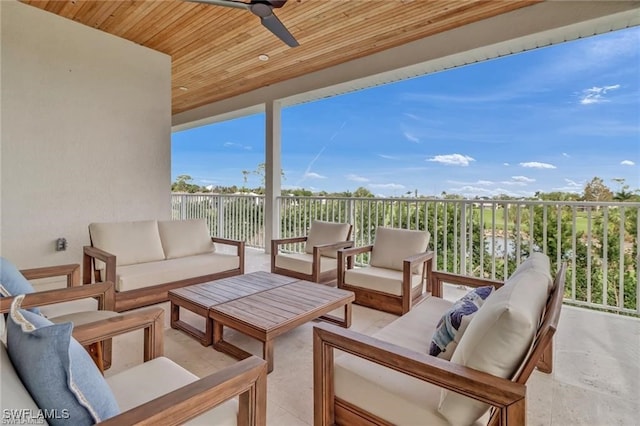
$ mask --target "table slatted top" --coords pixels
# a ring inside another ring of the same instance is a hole
[[[206,309],[216,305],[285,285],[297,281],[295,278],[260,271],[252,273],[241,275],[175,289],[169,291],[169,296],[178,297],[189,301]]]
[[[305,281],[297,281],[292,283],[221,304],[212,307],[210,316],[215,319],[221,315],[259,330],[267,332],[292,322],[297,322],[303,318],[310,320],[331,310],[353,301],[355,297],[352,292]]]

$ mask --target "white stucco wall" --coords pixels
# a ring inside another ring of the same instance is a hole
[[[91,222],[133,220],[152,218],[167,219],[170,215],[171,64],[169,56],[26,5],[11,1],[0,1],[1,37],[1,102],[0,253],[14,262],[21,268],[81,262],[83,245],[89,244],[87,225]],[[56,252],[54,243],[57,237],[66,237],[69,245],[67,251]]]

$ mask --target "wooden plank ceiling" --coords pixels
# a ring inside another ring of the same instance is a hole
[[[172,56],[172,110],[174,114],[217,101],[410,42],[431,35],[536,3],[541,0],[514,1],[439,0],[290,0],[281,8],[273,11],[300,43],[300,47],[290,48],[260,24],[260,20],[249,11],[177,0],[122,0],[118,1],[74,0],[63,1],[23,0],[26,3]],[[271,58],[264,63],[257,58],[264,53]]]

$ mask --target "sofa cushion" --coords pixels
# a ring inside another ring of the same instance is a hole
[[[530,269],[534,269],[541,273],[545,274],[547,277],[547,284],[549,292],[551,291],[553,284],[553,277],[551,273],[550,260],[548,256],[542,253],[538,252],[533,252],[519,265],[513,273],[510,278],[512,278],[521,273]]]
[[[448,425],[447,420],[437,412],[440,388],[420,380],[372,363],[361,358],[341,354],[336,356],[334,375],[336,396],[386,420],[392,424],[421,425]],[[415,306],[410,312],[397,319],[373,335],[374,337],[423,354],[427,351],[428,345],[436,323],[445,311],[451,307],[452,303],[443,299],[432,297]],[[478,425],[483,424],[479,420]]]
[[[533,268],[528,268],[512,277],[489,297],[478,311],[466,330],[452,357],[451,362],[470,367],[499,377],[511,379],[524,359],[531,346],[547,301],[548,292],[546,272]],[[454,425],[472,423],[487,410],[490,406],[447,391],[442,391],[439,411]]]
[[[29,294],[35,291],[31,284],[22,274],[13,263],[2,257],[0,257],[0,297],[8,297],[23,294]],[[32,312],[40,314],[40,309],[36,307],[28,309]]]
[[[305,247],[305,252],[311,254],[313,253],[313,247],[317,245],[329,244],[338,242],[347,241],[348,235],[350,228],[350,224],[328,222],[315,220],[314,219],[309,230]],[[333,250],[329,251],[323,251],[321,255],[333,258],[337,258],[337,250]]]
[[[344,283],[350,285],[378,291],[399,296],[402,296],[402,288],[403,272],[391,269],[370,266],[368,267],[357,268],[345,270]],[[412,288],[422,285],[422,274],[412,274]]]
[[[116,256],[116,265],[119,266],[150,262],[165,259],[158,229],[158,224],[156,220],[148,220],[144,221],[123,222],[105,223],[90,223],[89,229],[92,245]],[[102,267],[97,266],[99,270]]]
[[[0,388],[0,394],[1,408],[4,410],[15,410],[19,411],[26,410],[26,412],[37,413],[39,409],[37,405],[21,381],[8,355],[4,343],[0,343],[0,370],[2,377]],[[18,418],[14,423],[10,418],[2,417],[6,424],[18,424]],[[3,416],[8,412],[3,412]],[[5,315],[0,315],[1,318]]]
[[[311,254],[303,253],[294,253],[290,254],[278,254],[275,259],[275,266],[286,269],[309,275],[312,273],[313,257]],[[337,269],[337,261],[335,258],[320,256],[320,273]]]
[[[98,307],[98,301],[94,297],[58,303],[41,307],[41,314],[48,318],[60,317],[61,316],[77,312],[88,311],[97,311]]]
[[[44,317],[18,308],[24,296],[20,296],[14,301],[7,324],[7,350],[12,363],[21,380],[37,404],[39,408],[54,411],[60,415],[48,419],[50,424],[66,424],[71,418],[74,425],[87,425],[96,423],[109,418],[119,413],[119,408],[104,378],[85,349],[71,336],[73,325],[70,323],[54,324]]]
[[[116,269],[116,291],[124,291],[138,289],[160,284],[227,271],[239,268],[239,256],[235,255],[218,253],[208,253],[180,258],[123,266]]]
[[[190,220],[181,220],[159,221],[158,226],[161,241],[166,259],[178,258],[192,255],[201,254],[214,251],[214,245],[211,240],[210,233],[205,219],[194,219]]]
[[[159,357],[112,376],[106,379],[115,396],[118,403],[123,411],[131,409],[195,381],[199,378],[172,361],[164,357]],[[238,404],[236,399],[232,399],[184,424],[205,425],[236,425]]]
[[[474,289],[457,301],[454,304],[439,320],[431,341],[429,348],[429,355],[436,356],[450,361],[457,345],[471,320],[478,310],[484,303],[494,290],[494,286],[486,286]]]
[[[430,235],[428,231],[419,231],[378,227],[376,231],[375,239],[370,262],[371,266],[392,269],[402,271],[404,259],[409,257],[426,251],[429,243]]]

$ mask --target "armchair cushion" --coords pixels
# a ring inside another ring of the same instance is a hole
[[[23,294],[29,294],[35,291],[31,284],[20,272],[15,265],[3,257],[0,257],[0,297],[8,297]],[[34,307],[28,310],[35,313],[41,313],[38,308]]]
[[[545,272],[531,267],[519,273],[515,274],[489,297],[470,323],[460,341],[450,361],[459,364],[503,378],[511,379],[532,345],[548,297],[547,277]],[[439,412],[453,424],[465,424],[472,423],[488,409],[488,405],[468,398],[464,396],[443,390],[441,396]]]
[[[39,407],[57,413],[59,418],[47,418],[50,424],[66,424],[71,418],[74,425],[87,425],[99,422],[119,413],[119,408],[106,382],[85,349],[71,336],[73,326],[71,323],[53,324],[48,319],[19,308],[23,297],[17,297],[13,304],[7,325],[7,348],[9,356],[21,380]]]
[[[93,246],[116,255],[116,266],[135,264],[160,260],[164,260],[165,258],[156,220],[147,220],[145,221],[102,223],[91,223],[89,226],[90,235]]]
[[[275,259],[275,265],[280,268],[286,269],[301,273],[310,275],[312,273],[313,257],[311,254],[303,253],[293,253],[289,254],[278,254]],[[320,273],[336,269],[337,267],[337,262],[335,258],[320,256]]]
[[[181,220],[159,221],[158,226],[161,241],[164,252],[167,259],[177,258],[206,253],[214,251],[214,245],[211,239],[208,227],[205,219],[195,219],[191,220]]]
[[[159,357],[107,378],[106,380],[113,392],[118,403],[124,412],[168,393],[195,381],[199,378],[165,357]],[[231,399],[226,402],[207,412],[195,418],[186,424],[205,425],[236,425],[238,404],[237,399]]]
[[[402,296],[402,290],[403,272],[395,270],[371,266],[367,267],[346,270],[344,276],[344,284],[382,292],[398,296]],[[422,284],[422,274],[412,274],[412,289]]]
[[[404,259],[419,253],[425,252],[428,246],[430,235],[428,231],[419,231],[378,227],[376,231],[376,234],[370,262],[371,266],[402,271]]]
[[[349,224],[320,221],[313,221],[309,230],[305,247],[305,252],[309,254],[313,254],[313,247],[317,245],[327,244],[339,242],[347,240],[351,225]],[[322,252],[323,256],[334,258],[337,258],[337,250]]]

